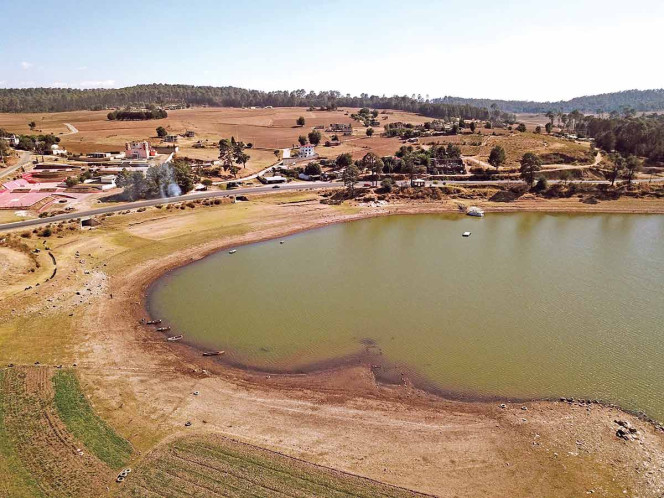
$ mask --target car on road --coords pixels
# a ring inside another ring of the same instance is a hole
[[[280,186],[279,185],[275,185],[271,188],[276,189],[280,188]]]

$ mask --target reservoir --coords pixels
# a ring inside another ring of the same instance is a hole
[[[161,276],[149,289],[149,313],[173,327],[171,334],[184,334],[184,341],[203,349],[226,350],[225,361],[264,371],[301,372],[345,362],[371,363],[378,376],[397,383],[405,376],[425,388],[459,397],[516,399],[569,397],[604,400],[664,421],[664,217],[659,215],[491,213],[482,219],[453,214],[381,217],[326,227],[281,239],[236,248],[234,255],[225,250]]]

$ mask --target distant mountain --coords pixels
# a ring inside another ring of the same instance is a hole
[[[446,96],[442,98],[434,99],[434,102],[447,104],[462,105],[466,104],[472,106],[489,108],[494,103],[503,111],[517,113],[543,113],[551,110],[565,112],[576,110],[587,113],[599,111],[606,112],[617,111],[624,107],[629,107],[639,111],[655,111],[664,110],[664,89],[653,89],[651,90],[629,90],[618,92],[579,97],[567,101],[547,102],[466,98]]]

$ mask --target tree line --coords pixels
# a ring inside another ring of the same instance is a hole
[[[83,110],[99,110],[109,108],[140,107],[155,105],[177,104],[187,106],[235,107],[256,106],[293,107],[319,107],[327,109],[334,109],[341,106],[380,109],[393,109],[417,113],[433,118],[448,119],[455,117],[486,120],[490,114],[486,108],[474,106],[467,103],[439,103],[412,96],[382,96],[363,94],[358,96],[344,95],[337,91],[308,92],[302,89],[291,91],[265,91],[246,89],[229,86],[221,87],[185,85],[151,84],[114,89],[29,88],[23,89],[0,89],[0,112],[53,112]]]
[[[588,136],[594,138],[597,146],[609,152],[614,151],[626,157],[631,155],[645,157],[650,163],[664,163],[664,115],[653,114],[648,116],[636,117],[616,117],[605,119],[591,117],[586,120],[586,129]]]
[[[651,90],[633,90],[578,97],[565,101],[545,102],[471,98],[466,98],[447,96],[433,100],[432,102],[459,105],[467,104],[472,106],[490,108],[493,104],[505,111],[516,113],[544,113],[551,109],[561,112],[569,112],[575,109],[587,112],[606,113],[628,107],[640,112],[655,111],[664,109],[664,89],[653,89]]]

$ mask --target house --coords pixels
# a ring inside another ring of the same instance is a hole
[[[137,142],[129,142],[125,144],[125,157],[129,159],[147,159],[156,155],[156,152],[150,145],[147,141],[141,141]]]
[[[306,144],[306,145],[301,146],[299,150],[299,158],[310,158],[316,156],[315,150],[314,146],[310,144]]]
[[[352,135],[352,125],[350,124],[338,123],[332,123],[327,131],[332,132],[341,132],[345,135]]]
[[[164,141],[169,143],[173,143],[177,142],[179,138],[178,135],[166,135],[168,136],[164,137]]]
[[[430,166],[427,168],[429,173],[435,175],[446,175],[465,174],[466,170],[465,166],[461,158],[455,159],[442,159],[434,158],[431,162]]]
[[[187,130],[184,135],[187,138],[194,138],[195,136],[195,132],[191,130]]]
[[[111,153],[109,152],[94,152],[87,154],[88,159],[89,158],[102,159],[111,157]]]
[[[268,177],[258,177],[259,181],[266,184],[271,184],[284,183],[288,180],[284,177],[275,175],[276,176]]]
[[[67,154],[68,154],[66,149],[60,149],[59,145],[55,144],[51,145],[51,153],[52,155],[61,156],[67,156]]]
[[[15,147],[19,144],[19,138],[15,135],[11,135],[13,136],[3,137],[1,138],[5,140],[6,140],[10,146]]]
[[[424,179],[414,179],[411,181],[411,185],[414,187],[425,187],[426,182],[425,181]]]

